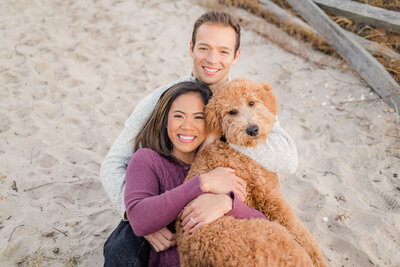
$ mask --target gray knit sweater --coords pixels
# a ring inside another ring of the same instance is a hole
[[[112,146],[110,150],[105,158],[100,170],[100,177],[106,192],[120,215],[124,217],[125,210],[124,195],[125,173],[129,162],[133,154],[133,145],[132,141],[155,107],[158,100],[163,92],[174,84],[185,81],[193,81],[195,77],[188,75],[164,86],[158,88],[152,93],[148,95],[138,104],[125,123],[125,127]],[[298,163],[297,152],[295,144],[288,134],[280,127],[280,126],[277,119],[271,132],[268,136],[265,144],[254,148],[248,148],[232,145],[237,150],[250,157],[267,169],[273,172],[282,173],[292,173],[296,170]]]

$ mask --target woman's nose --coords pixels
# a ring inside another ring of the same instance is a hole
[[[192,121],[188,119],[185,119],[182,123],[181,127],[184,129],[191,128],[192,126]]]

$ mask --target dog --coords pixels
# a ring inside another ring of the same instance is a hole
[[[264,213],[268,219],[236,219],[231,216],[225,216],[213,222],[198,229],[191,234],[182,231],[181,222],[182,211],[178,216],[176,223],[176,237],[181,266],[327,266],[322,254],[314,237],[301,223],[290,206],[284,199],[280,189],[277,175],[263,168],[253,160],[232,148],[228,143],[248,147],[253,147],[265,143],[266,139],[274,124],[278,108],[276,99],[269,84],[251,81],[242,77],[223,84],[214,90],[213,95],[206,107],[206,126],[208,134],[204,145],[195,158],[185,182],[198,174],[206,173],[217,167],[229,167],[236,170],[235,174],[245,180],[247,184],[247,197],[244,203]]]

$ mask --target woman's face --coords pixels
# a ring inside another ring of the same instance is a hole
[[[205,138],[205,116],[204,112],[205,106],[200,94],[195,92],[189,92],[177,97],[172,104],[168,114],[167,133],[173,145],[172,154],[179,159],[186,163],[191,163],[195,155],[196,149],[201,145]]]

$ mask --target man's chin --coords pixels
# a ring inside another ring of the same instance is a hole
[[[203,75],[201,78],[202,82],[206,83],[208,85],[212,85],[218,83],[222,80],[219,75]]]

